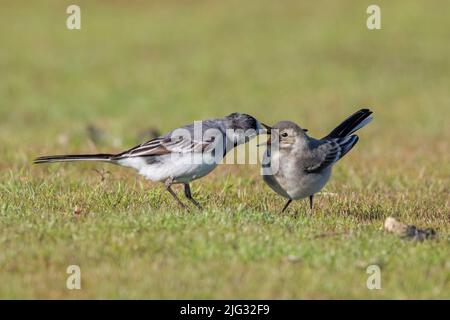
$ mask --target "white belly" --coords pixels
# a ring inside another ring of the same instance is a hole
[[[147,162],[145,158],[131,158],[120,160],[119,164],[137,170],[139,174],[152,181],[159,181],[163,182],[172,177],[174,182],[182,183],[186,183],[204,176],[211,172],[217,165],[217,163],[207,155],[195,154],[184,154],[176,157],[172,155],[158,156],[158,161]]]

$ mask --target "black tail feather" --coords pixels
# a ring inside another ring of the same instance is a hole
[[[323,139],[343,138],[353,133],[369,123],[372,119],[371,114],[373,112],[368,109],[361,109],[353,114],[345,120],[325,137]]]
[[[36,164],[44,163],[61,162],[85,161],[95,161],[112,162],[112,159],[113,155],[111,154],[81,154],[77,155],[60,155],[44,156],[34,159],[33,163]]]
[[[340,159],[346,155],[357,143],[359,141],[359,137],[356,135],[352,135],[349,140],[341,144],[340,145],[341,149],[341,153],[339,159]]]

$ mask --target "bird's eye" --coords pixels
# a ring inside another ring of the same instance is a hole
[[[281,132],[281,137],[287,137],[288,135],[288,133],[284,132],[282,134]]]

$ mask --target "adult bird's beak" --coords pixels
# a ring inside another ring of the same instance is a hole
[[[257,145],[257,147],[270,146],[271,142],[271,129],[273,129],[269,126],[263,123],[260,124],[266,129],[268,137],[266,141],[262,143]]]
[[[272,127],[271,129],[271,127],[263,123],[260,124],[266,129],[266,130],[269,135],[271,132]]]

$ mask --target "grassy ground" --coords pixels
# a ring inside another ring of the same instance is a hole
[[[59,1],[33,3],[3,1],[0,13],[0,215],[0,298],[450,298],[449,193],[450,41],[449,2],[377,1],[382,10],[382,31],[369,31],[365,26],[366,8],[373,1],[282,1],[231,1],[158,1],[106,2],[79,1],[82,12],[82,30],[70,31],[65,28],[67,3]],[[289,118],[310,129],[312,135],[321,137],[355,109],[369,105],[375,112],[375,121],[361,132],[359,145],[338,165],[324,195],[318,195],[314,214],[308,213],[306,202],[296,202],[287,214],[278,213],[284,201],[263,184],[257,166],[221,166],[209,176],[193,184],[195,195],[206,209],[188,213],[180,210],[159,185],[148,183],[127,169],[99,164],[32,166],[30,161],[37,155],[72,152],[114,152],[137,144],[139,131],[153,128],[165,131],[197,119],[222,116],[233,111],[247,112],[268,123]],[[436,228],[442,236],[437,240],[418,243],[402,240],[381,230],[383,220],[390,215],[419,226]],[[82,274],[82,290],[66,290],[67,265],[79,264]],[[381,266],[381,290],[366,289],[366,267],[372,263]],[[85,128],[90,125],[105,131],[104,139],[94,144]]]

